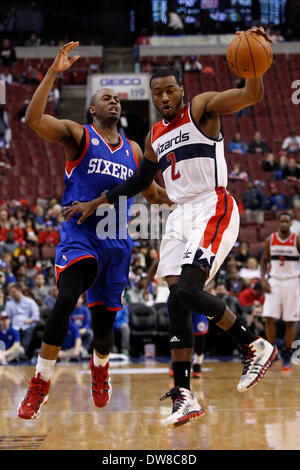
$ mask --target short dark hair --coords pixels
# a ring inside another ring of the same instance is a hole
[[[293,220],[292,214],[290,212],[286,211],[282,212],[279,214],[279,216],[278,220],[280,221],[281,217],[284,216],[289,216],[291,221]]]
[[[151,89],[151,84],[153,79],[158,78],[173,76],[176,80],[177,84],[180,86],[182,86],[182,81],[180,76],[176,69],[169,68],[162,68],[158,70],[151,76],[149,84]]]

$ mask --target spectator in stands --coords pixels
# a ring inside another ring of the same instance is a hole
[[[84,303],[84,299],[82,295],[81,295],[78,300],[77,304],[71,316],[72,321],[78,326],[79,331],[82,343],[82,347],[81,354],[83,358],[88,357],[88,351],[92,345],[93,339],[93,334],[92,330],[90,326],[90,312],[88,308]]]
[[[33,245],[37,244],[38,240],[38,236],[33,225],[33,222],[31,218],[27,218],[25,225],[25,230],[24,228],[25,236],[25,241],[28,243],[35,244]]]
[[[24,356],[25,352],[23,348],[20,343],[20,337],[19,332],[11,326],[11,321],[9,316],[7,312],[3,310],[0,314],[0,342],[4,343],[5,349],[0,351],[0,364],[6,364],[11,362],[20,360]]]
[[[47,296],[49,292],[49,287],[45,285],[45,279],[43,274],[41,273],[37,273],[34,279],[34,287],[32,290],[33,295],[35,300],[40,307],[42,305],[44,300]]]
[[[2,66],[6,67],[10,67],[14,65],[17,59],[15,50],[13,46],[12,45],[10,40],[6,38],[5,37],[2,41],[0,48],[0,67]]]
[[[287,198],[285,194],[281,193],[279,193],[278,189],[274,183],[273,182],[270,186],[269,207],[269,209],[273,212],[271,213],[276,213],[277,210],[283,210],[287,208]]]
[[[138,37],[135,43],[137,46],[142,45],[149,45],[150,43],[150,37],[148,33],[147,28],[142,28],[141,33]]]
[[[243,196],[243,205],[245,210],[247,222],[256,222],[261,225],[264,221],[264,211],[267,206],[267,199],[262,189],[254,184],[252,181],[247,181],[247,188]]]
[[[2,254],[2,258],[0,261],[1,265],[1,269],[5,272],[7,284],[14,283],[16,282],[16,278],[13,272],[13,258],[11,253],[7,252]]]
[[[15,14],[16,8],[14,4],[9,7],[9,9],[3,14],[3,10],[2,13],[2,18],[4,17],[0,24],[0,31],[6,31],[11,32],[14,30],[16,21]]]
[[[282,174],[281,176],[282,180],[292,181],[297,182],[300,178],[300,169],[297,165],[296,159],[292,157],[288,159],[288,162],[287,167],[282,170]]]
[[[53,264],[49,260],[45,262],[45,267],[44,265],[43,271],[46,281],[46,285],[49,286],[55,285],[56,283],[55,270]]]
[[[34,300],[27,296],[23,295],[21,284],[11,284],[9,287],[9,292],[10,300],[7,301],[5,309],[11,320],[12,327],[20,332],[21,344],[25,351],[26,355],[30,357],[30,348],[34,333],[35,327],[40,318],[40,314],[38,306]]]
[[[238,299],[240,303],[247,313],[249,313],[252,311],[252,307],[258,305],[262,305],[264,302],[264,297],[261,283],[262,282],[258,281],[252,285],[240,292],[238,296]]]
[[[39,233],[38,238],[38,242],[41,246],[46,244],[50,246],[56,246],[59,241],[59,235],[57,231],[53,228],[53,223],[51,220],[47,220],[45,226],[46,226],[45,230],[43,230]]]
[[[21,286],[25,294],[25,290],[32,289],[34,286],[34,280],[29,276],[27,276],[25,265],[21,264],[17,266],[16,271],[16,282]],[[32,298],[32,292],[30,295],[31,295]]]
[[[21,122],[25,122],[25,117],[26,111],[28,107],[29,103],[29,101],[27,98],[23,103],[21,107],[18,112],[18,117]]]
[[[188,60],[184,63],[184,72],[201,72],[203,67],[202,66],[201,62],[195,57],[197,56],[190,56]]]
[[[272,172],[272,175],[276,180],[278,172],[279,168],[279,162],[275,160],[275,158],[274,154],[270,152],[267,155],[263,161],[262,164],[262,170],[266,172]]]
[[[2,147],[9,148],[10,144],[11,136],[11,130],[9,126],[9,123],[8,114],[6,110],[3,105],[0,104],[0,146]]]
[[[63,343],[60,351],[58,355],[58,361],[68,361],[72,360],[76,361],[80,360],[81,351],[82,343],[80,335],[78,326],[74,323],[70,317],[69,327],[66,338]]]
[[[228,147],[229,152],[235,154],[246,154],[248,150],[248,146],[247,143],[241,140],[241,133],[239,132],[235,132],[231,141],[229,142]]]
[[[248,314],[246,319],[247,325],[254,334],[261,337],[266,337],[265,332],[265,326],[263,321],[262,320],[262,305],[260,304],[254,304],[251,309],[251,311],[248,310]]]
[[[243,241],[239,241],[239,247],[238,251],[234,256],[235,259],[237,263],[238,268],[239,268],[245,265],[248,258],[253,256],[253,252],[252,254],[249,247],[249,242],[245,240],[241,240]]]
[[[224,301],[228,307],[236,316],[241,317],[243,314],[243,310],[236,295],[232,294],[229,293],[226,286],[226,283],[221,281],[222,282],[217,282],[215,289],[215,295],[220,298],[224,300]]]
[[[236,162],[238,163],[235,163],[233,168],[229,174],[229,179],[232,181],[248,181],[248,175],[246,171],[242,171],[240,168],[240,163]]]
[[[0,80],[6,84],[6,85],[10,85],[13,81],[13,76],[11,72],[9,67],[6,68],[2,67],[2,73],[0,75]]]
[[[177,35],[175,36],[182,35],[184,32],[184,26],[182,21],[179,15],[176,13],[168,10],[166,13],[167,21],[167,33],[170,35]]]
[[[36,67],[34,67],[31,65],[28,66],[25,76],[23,78],[23,82],[24,84],[37,85],[42,81],[43,77],[43,75],[41,71],[41,67],[38,63]]]
[[[254,133],[254,137],[252,142],[250,143],[249,148],[249,153],[257,153],[262,154],[270,152],[268,146],[266,142],[263,138],[262,139],[261,132],[257,131]]]
[[[5,272],[1,270],[0,273],[0,313],[4,308],[5,300],[4,289],[6,289],[7,284]]]
[[[32,253],[28,247],[27,247],[25,242],[22,242],[15,250],[13,254],[13,260],[18,264],[23,264],[21,265],[27,264],[30,257],[32,257]]]
[[[249,284],[255,280],[259,280],[261,276],[259,266],[258,259],[254,256],[249,256],[246,261],[245,266],[240,269],[239,273],[240,277],[245,280],[246,283]]]
[[[238,295],[238,293],[246,287],[246,284],[244,279],[240,277],[239,271],[238,269],[234,267],[227,271],[226,278],[225,277],[226,286],[227,290],[233,294]]]
[[[300,138],[295,131],[291,131],[289,135],[284,140],[281,148],[288,153],[298,153],[300,150]]]
[[[57,297],[58,293],[58,289],[56,285],[54,284],[49,288],[49,292],[47,296],[45,297],[43,301],[42,308],[48,308],[49,310],[49,311],[54,307]]]
[[[287,190],[287,208],[290,209],[296,208],[300,207],[300,195],[298,187],[295,185],[291,186],[290,185],[288,189]]]
[[[28,258],[27,263],[25,266],[26,271],[26,275],[31,278],[33,282],[32,283],[34,286],[34,280],[37,274],[41,272],[39,264],[33,255],[32,255]]]
[[[31,33],[28,39],[26,40],[24,45],[27,47],[31,47],[40,46],[41,44],[41,39],[39,38],[35,32],[31,32]]]
[[[53,86],[48,96],[48,101],[54,103],[54,107],[55,117],[57,114],[59,109],[60,99],[60,92],[57,81],[56,81]]]
[[[5,236],[1,233],[0,235],[1,239],[1,246],[0,250],[2,255],[5,253],[9,253],[13,255],[13,254],[18,247],[19,247],[19,243],[15,241],[14,236],[14,234],[12,230],[6,230],[5,233],[6,234],[6,238],[3,237]],[[1,230],[0,232],[2,232],[2,228]]]
[[[12,217],[9,218],[9,230],[13,232],[15,243],[16,241],[19,245],[20,244],[24,241],[24,233],[22,229],[17,223],[17,222],[16,218],[12,216]],[[7,229],[3,228],[1,228],[1,239],[3,234],[5,238],[5,233],[7,233]]]
[[[45,228],[45,223],[46,223],[44,215],[44,210],[42,206],[37,204],[35,209],[34,212],[35,216],[34,217],[34,224],[36,228],[38,231]]]

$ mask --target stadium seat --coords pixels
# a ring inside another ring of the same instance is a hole
[[[154,308],[147,306],[143,304],[130,304],[129,315],[130,337],[131,352],[130,353],[133,358],[144,354],[144,348],[145,344],[150,343],[156,343],[157,329],[156,312]]]

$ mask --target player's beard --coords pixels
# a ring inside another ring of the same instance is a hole
[[[171,121],[175,116],[183,105],[183,96],[180,96],[177,104],[172,114],[173,115],[168,116],[164,116],[164,115],[160,108],[154,104],[154,105],[159,112],[162,116],[164,120],[169,121]]]

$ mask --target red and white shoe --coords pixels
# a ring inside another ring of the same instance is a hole
[[[278,352],[277,347],[272,345],[263,338],[260,337],[248,345],[246,345],[241,348],[242,352],[242,360],[243,366],[242,376],[237,386],[237,391],[242,392],[248,390],[257,384],[262,379],[271,363],[273,362]]]
[[[92,395],[95,406],[100,408],[105,407],[108,403],[111,397],[111,382],[109,372],[109,363],[108,361],[105,367],[96,367],[93,362],[93,355],[90,360],[90,367],[92,378]]]
[[[25,397],[23,401],[19,405],[17,412],[18,416],[23,419],[33,420],[38,418],[40,414],[40,408],[47,403],[49,394],[50,384],[50,380],[47,382],[41,379],[39,373],[37,377],[33,377],[30,382],[26,379],[29,384],[29,388]]]
[[[159,399],[162,401],[170,397],[173,403],[172,411],[171,415],[161,421],[161,424],[165,426],[175,427],[184,424],[205,414],[205,411],[201,407],[197,399],[197,395],[189,390],[176,386]]]

